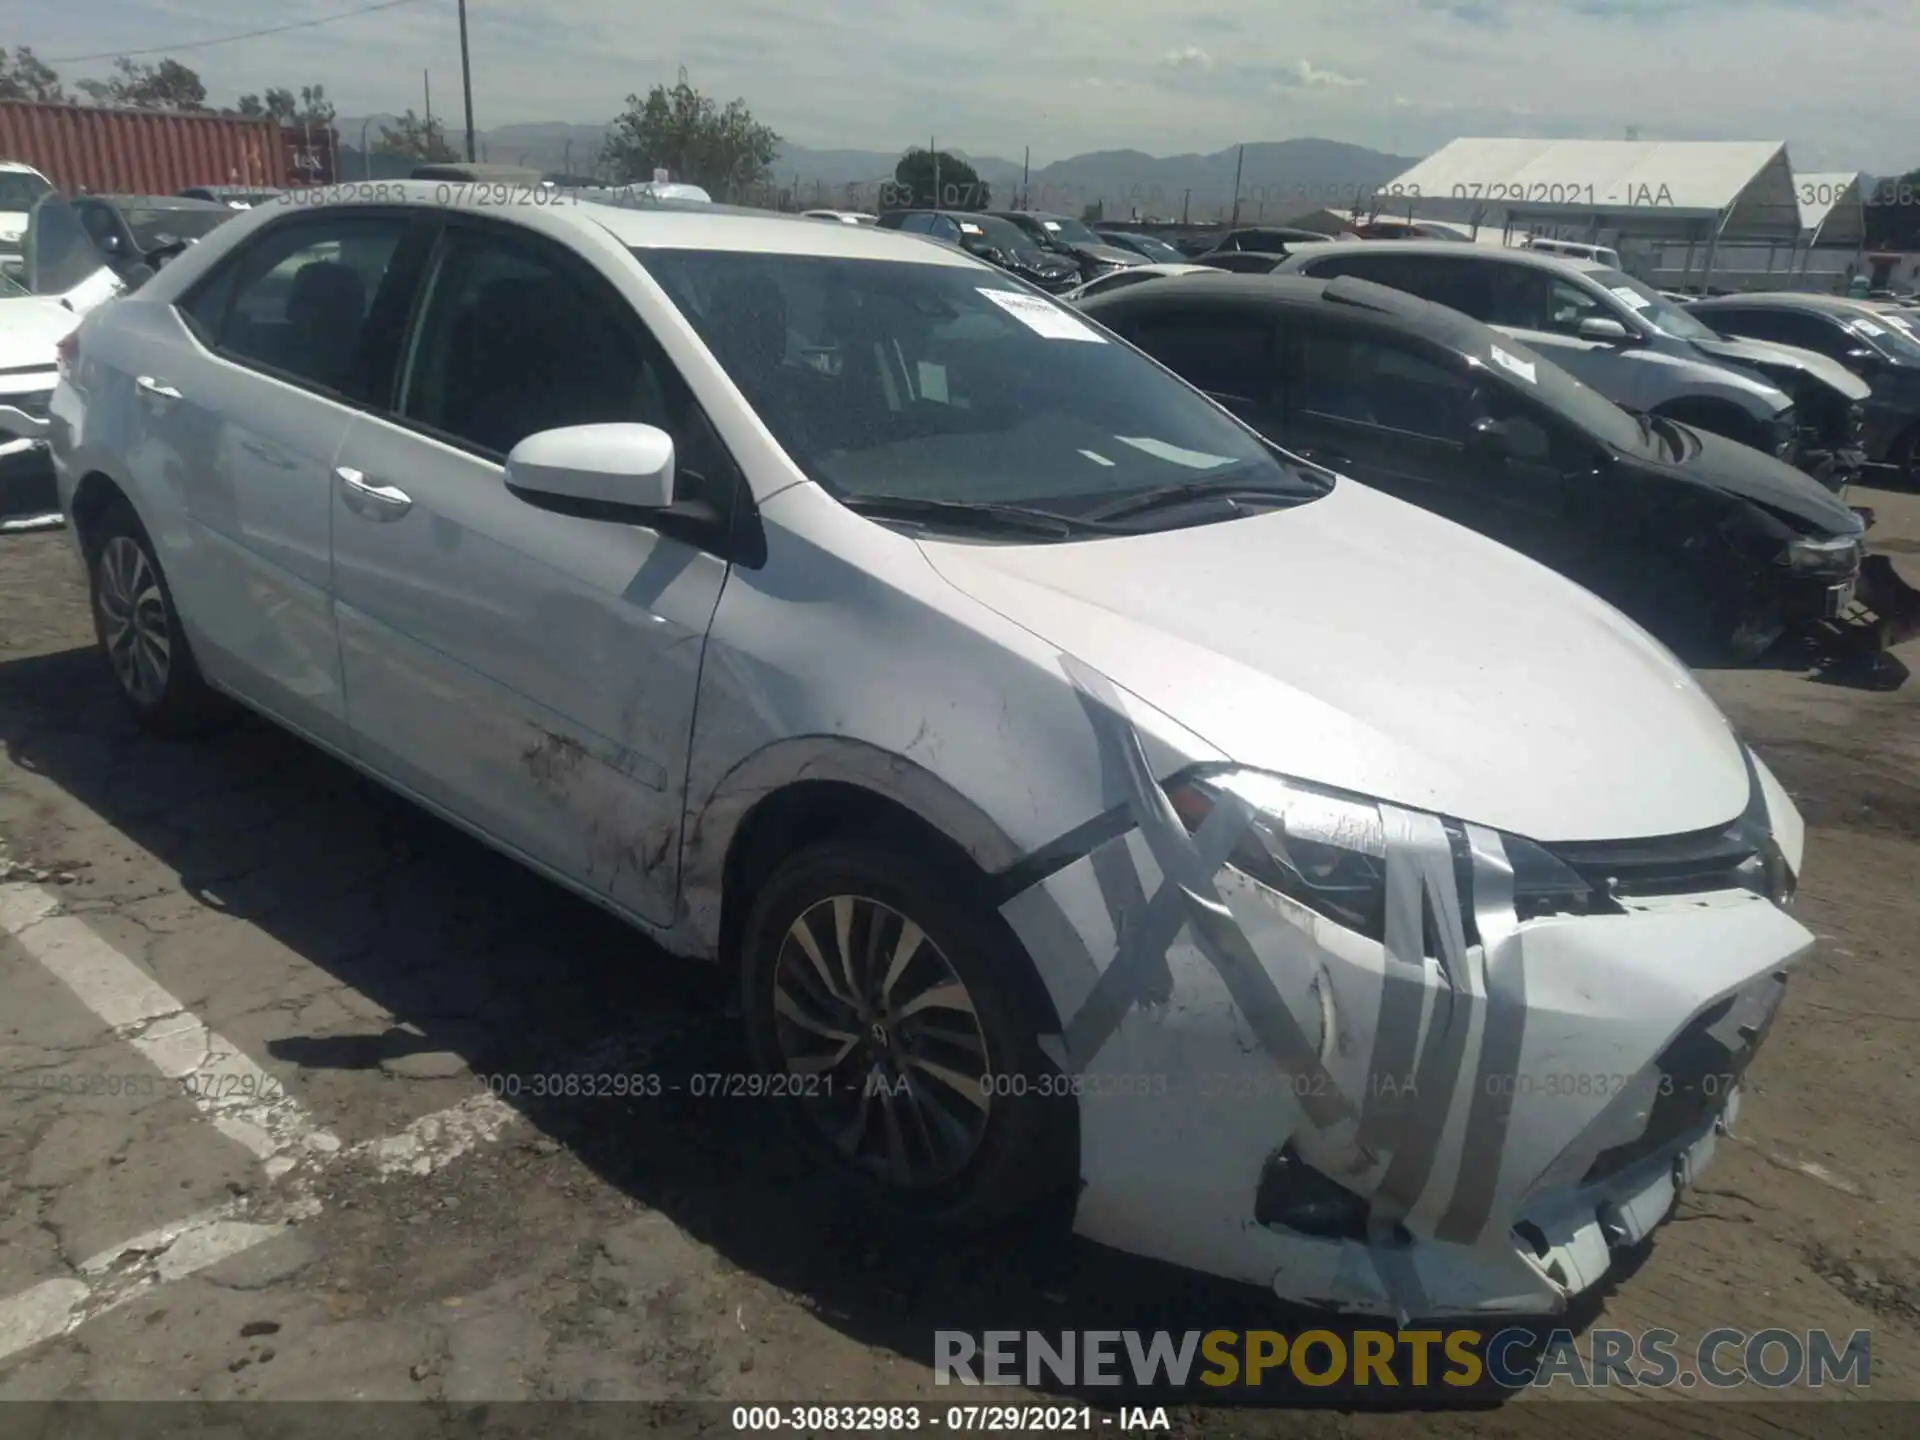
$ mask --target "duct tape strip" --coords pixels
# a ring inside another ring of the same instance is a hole
[[[1480,1081],[1473,1090],[1454,1194],[1435,1231],[1437,1240],[1461,1244],[1475,1244],[1488,1224],[1499,1185],[1511,1112],[1518,1085],[1511,1083],[1520,1065],[1528,1007],[1523,946],[1515,902],[1513,871],[1498,833],[1468,824],[1466,831],[1471,857],[1474,914],[1484,957],[1486,1008],[1478,1069]]]
[[[1133,1007],[1172,988],[1166,953],[1183,928],[1188,928],[1270,1057],[1296,1083],[1293,1088],[1311,1122],[1321,1130],[1357,1119],[1354,1105],[1339,1089],[1215,887],[1215,877],[1252,823],[1254,810],[1237,796],[1223,795],[1196,834],[1190,835],[1156,778],[1121,698],[1104,676],[1070,657],[1062,657],[1063,669],[1079,691],[1099,743],[1108,777],[1124,785],[1128,806],[1163,877],[1161,886],[1142,909],[1114,914],[1118,951],[1081,1009],[1067,1025],[1065,1046],[1071,1065],[1081,1070],[1092,1062]],[[1107,873],[1100,880],[1110,906],[1116,898],[1130,905],[1138,892]]]

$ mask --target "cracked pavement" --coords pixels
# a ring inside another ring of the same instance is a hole
[[[30,1294],[39,1308],[0,1309],[0,1400],[629,1399],[852,1403],[956,1398],[932,1386],[933,1329],[1294,1327],[1314,1323],[1255,1294],[1063,1241],[1052,1217],[1013,1232],[962,1240],[897,1230],[849,1211],[781,1141],[766,1101],[654,1098],[496,1099],[485,1076],[689,1074],[741,1067],[725,986],[282,733],[250,719],[209,741],[173,745],[140,737],[120,713],[92,647],[82,578],[65,533],[0,539],[0,893],[16,914],[43,895],[47,917],[0,947],[0,1304]],[[1811,828],[1802,913],[1825,943],[1791,988],[1739,1125],[1700,1189],[1578,1322],[1637,1327],[1873,1330],[1875,1397],[1920,1398],[1920,1219],[1913,1193],[1920,1087],[1911,1048],[1920,1000],[1910,941],[1920,919],[1920,686],[1880,693],[1757,669],[1707,679],[1804,808]],[[1519,1433],[1534,1396],[1496,1410],[1346,1415],[1342,1433]],[[1322,1434],[1328,1417],[1293,1409],[1180,1405],[1173,1414],[1186,1433]],[[1560,1410],[1567,1434],[1691,1431],[1686,1407],[1610,1404]],[[1882,534],[1920,535],[1920,499],[1874,493]],[[52,1412],[20,1410],[8,1434],[69,1434]]]

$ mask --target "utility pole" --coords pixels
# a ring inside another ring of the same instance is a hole
[[[1025,150],[1023,161],[1023,176],[1021,192],[1021,209],[1030,209],[1030,145]]]
[[[1230,226],[1237,226],[1239,216],[1240,192],[1244,158],[1244,145],[1240,145],[1237,152],[1235,180]]]
[[[1189,212],[1191,188],[1184,191],[1181,218],[1182,226],[1189,224]]]
[[[430,73],[423,69],[423,88],[425,108],[425,121],[427,134],[430,140],[432,132],[432,119],[430,81]]]
[[[937,147],[937,136],[930,136],[930,143],[929,147],[933,162],[933,208],[941,208],[942,202],[941,195],[939,155]]]
[[[466,0],[459,0],[458,9],[460,46],[465,120],[465,138],[466,158],[470,164],[475,160],[475,137],[473,115],[467,20]]]

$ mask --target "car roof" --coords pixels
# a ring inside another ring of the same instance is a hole
[[[595,225],[629,248],[685,248],[887,260],[993,269],[956,248],[929,243],[926,238],[876,226],[823,225],[802,216],[692,201],[656,198],[641,193],[562,190],[514,196],[492,203],[484,192],[450,191],[444,183],[403,179],[369,186],[351,182],[328,190],[316,190],[301,212],[413,204],[497,216],[519,213],[578,226]],[[571,198],[577,203],[555,203],[555,195]]]
[[[230,207],[215,201],[186,196],[171,195],[121,194],[89,194],[72,197],[76,200],[90,200],[118,206],[158,209],[173,209],[185,211],[206,210],[230,211]]]
[[[1381,240],[1359,242],[1330,240],[1323,243],[1297,245],[1290,250],[1289,258],[1316,257],[1323,253],[1393,253],[1453,257],[1472,256],[1539,268],[1561,273],[1571,271],[1590,273],[1611,268],[1601,263],[1583,258],[1515,247],[1474,244],[1465,249],[1458,241],[1428,240]]]
[[[1841,313],[1871,311],[1876,303],[1847,297],[1797,292],[1758,291],[1701,298],[1693,302],[1690,308],[1707,307],[1721,308],[1752,307],[1794,308]]]
[[[1090,314],[1122,309],[1135,310],[1197,303],[1228,308],[1247,307],[1275,310],[1317,309],[1329,314],[1354,315],[1415,330],[1464,351],[1482,351],[1495,333],[1465,315],[1396,289],[1352,276],[1325,280],[1296,275],[1251,275],[1220,271],[1221,279],[1201,287],[1145,282],[1090,296],[1085,303]]]

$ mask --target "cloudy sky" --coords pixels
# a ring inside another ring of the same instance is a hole
[[[1797,169],[1895,172],[1920,166],[1920,36],[1912,0],[1287,0],[1158,0],[704,0],[696,5],[600,0],[469,0],[477,125],[538,120],[605,121],[626,96],[687,67],[697,88],[723,99],[738,95],[781,133],[805,146],[892,149],[933,134],[943,146],[1015,158],[1031,144],[1036,165],[1091,149],[1134,148],[1161,155],[1219,150],[1235,142],[1322,135],[1399,153],[1426,153],[1458,135],[1619,136],[1636,125],[1642,138],[1788,140]],[[270,9],[233,0],[8,0],[0,40],[54,59],[170,45],[201,73],[216,104],[264,86],[322,82],[344,115],[419,107],[422,68],[432,70],[436,113],[456,114],[459,63],[454,0],[422,0],[277,35],[189,50],[181,43],[343,13],[357,0],[284,0]],[[67,78],[105,71],[105,59],[59,65]]]

